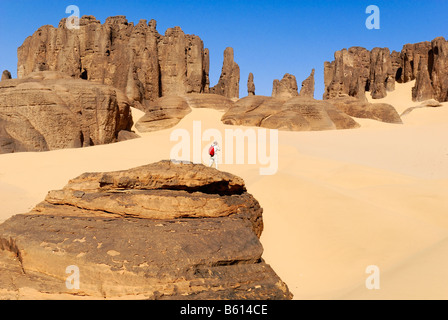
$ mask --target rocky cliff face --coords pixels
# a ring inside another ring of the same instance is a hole
[[[34,71],[59,71],[69,76],[111,85],[121,90],[133,101],[137,101],[145,106],[163,95],[207,92],[209,87],[208,72],[209,64],[208,53],[199,37],[194,35],[187,35],[178,27],[168,29],[163,37],[156,31],[156,21],[141,20],[137,25],[129,23],[124,16],[109,17],[103,25],[92,16],[85,16],[80,19],[80,30],[68,30],[64,18],[57,28],[48,25],[40,28],[31,36],[27,38],[18,50],[18,78],[22,78]]]
[[[61,190],[52,191],[31,213],[15,215],[0,226],[0,299],[53,298],[71,299],[79,297],[96,299],[111,298],[174,299],[291,299],[291,292],[262,257],[263,249],[259,239],[263,229],[262,209],[256,199],[247,192],[243,180],[233,175],[200,165],[164,161],[124,171],[104,173],[86,173],[72,180]],[[77,266],[80,277],[79,288],[67,288],[67,266]]]
[[[0,153],[6,153],[26,151],[45,151],[66,148],[72,148],[111,143],[117,141],[119,132],[123,130],[130,130],[133,123],[128,98],[119,90],[110,86],[78,79],[74,79],[57,72],[35,72],[21,79],[11,79],[0,82]]]
[[[314,78],[315,70],[316,69],[312,69],[310,76],[302,82],[301,91],[300,89],[299,96],[303,97],[314,98],[315,82]]]
[[[238,64],[234,60],[234,53],[233,48],[229,47],[224,50],[224,58],[222,70],[220,78],[218,84],[210,89],[210,93],[222,95],[230,99],[238,99],[239,97],[240,68]]]
[[[364,91],[369,91],[374,99],[386,97],[388,91],[394,90],[395,82],[403,82],[416,81],[412,94],[414,100],[421,101],[433,98],[439,101],[448,101],[448,43],[442,36],[431,41],[404,45],[401,52],[390,52],[388,48],[375,48],[370,51],[360,47],[354,47],[336,52],[334,62],[325,62],[324,67],[325,88],[324,99],[329,99],[346,95],[357,97]]]

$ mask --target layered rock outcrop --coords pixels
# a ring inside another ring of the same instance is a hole
[[[230,99],[238,99],[239,97],[240,68],[238,64],[234,60],[234,52],[233,48],[229,47],[224,50],[224,58],[222,70],[218,84],[210,89],[210,93],[221,95],[226,97]]]
[[[53,297],[68,299],[80,297],[94,299],[137,298],[148,299],[291,299],[291,292],[262,257],[263,249],[259,239],[263,228],[262,209],[257,201],[246,190],[243,180],[233,175],[200,165],[164,161],[124,171],[104,173],[86,173],[72,180],[61,190],[51,191],[43,202],[31,212],[14,216],[0,226],[0,299],[47,299]],[[79,268],[79,289],[66,285],[68,266]]]
[[[149,22],[142,20],[136,25],[129,23],[124,16],[108,17],[103,25],[94,16],[83,16],[80,20],[80,28],[71,30],[66,27],[66,19],[61,20],[57,29],[48,25],[40,28],[31,36],[27,38],[18,50],[18,78],[22,78],[34,71],[59,71],[69,76],[111,85],[121,90],[133,101],[137,101],[145,107],[149,103],[164,95],[174,95],[195,92],[208,92],[209,82],[208,76],[209,62],[208,52],[199,36],[187,35],[178,27],[168,29],[163,37],[157,32],[155,19]]]
[[[302,131],[323,130],[346,129],[359,127],[359,124],[347,115],[328,102],[305,97],[296,97],[286,100],[263,96],[252,96],[241,99],[228,111],[223,116],[221,120],[226,124],[234,125],[255,126],[288,131]]]
[[[394,90],[395,82],[407,82],[415,80],[412,96],[415,101],[422,101],[433,98],[439,101],[448,101],[448,43],[442,36],[430,41],[404,45],[401,52],[390,52],[388,48],[375,48],[370,51],[360,47],[354,47],[336,52],[334,62],[325,62],[324,67],[325,89],[324,100],[346,95],[357,97],[364,91],[369,91],[374,99],[386,97],[388,91]]]
[[[110,86],[78,79],[74,79],[57,72],[35,72],[22,79],[14,79],[0,82],[0,153],[6,153],[26,151],[45,151],[66,148],[73,148],[117,142],[118,135],[121,130],[129,131],[133,124],[130,108],[130,103],[125,95],[119,90]]]
[[[157,99],[151,107],[147,109],[145,114],[135,124],[136,129],[141,132],[150,132],[170,128],[176,125],[183,117],[191,112],[191,110],[184,98],[177,96],[168,96]]]
[[[366,101],[360,101],[359,99],[352,97],[337,97],[332,99],[326,100],[327,101],[336,107],[341,111],[350,116],[358,118],[366,118],[388,123],[402,124],[402,120],[400,116],[392,105],[384,103],[370,103]]]

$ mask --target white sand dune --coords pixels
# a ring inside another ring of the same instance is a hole
[[[265,250],[264,258],[287,284],[297,299],[448,299],[448,270],[448,102],[443,107],[415,109],[403,118],[404,125],[393,125],[365,119],[355,119],[363,125],[360,129],[317,132],[279,132],[279,165],[276,175],[264,176],[259,175],[259,164],[253,165],[221,164],[220,169],[241,176],[245,180],[249,192],[254,195],[264,209],[265,230],[261,238]],[[201,121],[202,129],[215,128],[224,133],[225,129],[236,129],[220,122],[221,112],[207,109],[195,109],[174,128],[153,133],[142,134],[142,138],[115,144],[79,149],[71,149],[40,153],[19,153],[0,156],[0,222],[15,214],[26,212],[45,197],[47,191],[62,188],[68,180],[84,172],[125,169],[169,158],[171,148],[177,143],[170,141],[170,133],[177,128],[184,128],[191,132],[193,121]],[[396,90],[380,101],[393,104],[399,112],[418,104],[411,101],[410,92],[411,84],[397,84]],[[368,265],[377,265],[380,270],[380,290],[368,290],[365,285]],[[201,147],[208,146],[206,140]]]

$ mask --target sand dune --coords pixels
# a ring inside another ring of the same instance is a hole
[[[253,194],[264,209],[265,229],[261,239],[265,249],[264,258],[287,284],[297,299],[446,299],[448,279],[448,152],[448,102],[443,107],[416,109],[403,118],[404,125],[393,125],[366,119],[355,119],[363,125],[360,129],[316,132],[279,132],[279,168],[275,175],[263,176],[259,174],[260,164],[246,165],[222,164],[220,169],[241,176],[245,180],[249,192]],[[17,213],[26,212],[45,197],[47,191],[62,188],[68,180],[84,172],[125,169],[168,158],[175,142],[170,141],[170,134],[175,129],[183,128],[192,131],[193,121],[201,121],[202,129],[214,128],[222,131],[236,128],[220,123],[222,112],[206,109],[195,109],[174,128],[153,133],[141,134],[143,138],[110,145],[36,153],[9,154],[0,156],[0,222]],[[411,101],[410,92],[411,84],[397,84],[396,90],[380,101],[393,104],[399,112],[418,104]],[[368,290],[365,285],[366,269],[370,264],[380,267],[380,290]],[[133,116],[142,115],[136,109]],[[203,141],[202,148],[206,147],[209,142]]]

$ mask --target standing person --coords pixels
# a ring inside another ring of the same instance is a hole
[[[211,167],[215,162],[216,168],[217,170],[218,168],[218,152],[222,149],[220,149],[217,141],[214,141],[212,145],[210,146],[209,150],[210,160],[209,167]]]

